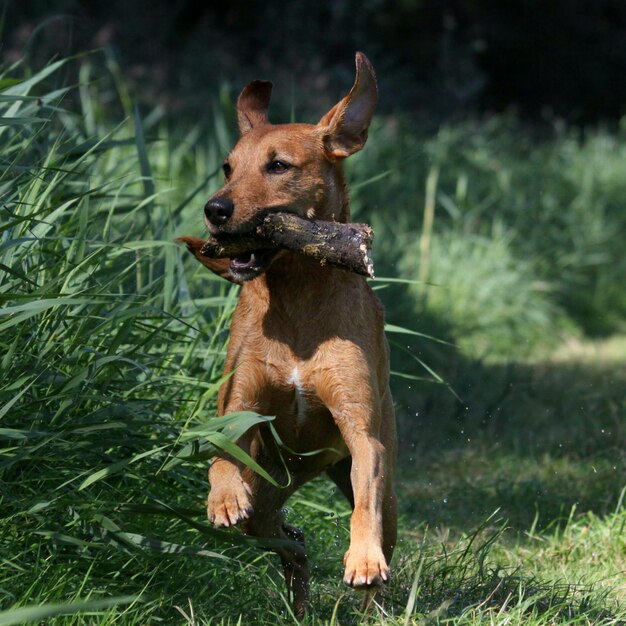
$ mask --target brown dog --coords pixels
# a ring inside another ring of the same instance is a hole
[[[209,471],[208,519],[220,528],[240,523],[245,533],[260,537],[285,540],[274,549],[280,556],[296,612],[301,615],[306,605],[309,575],[302,532],[283,523],[281,506],[296,489],[325,470],[353,505],[350,529],[350,545],[344,559],[346,584],[359,588],[375,587],[389,579],[389,564],[396,540],[396,502],[392,483],[396,453],[396,425],[389,384],[389,367],[382,306],[362,276],[326,266],[293,252],[262,250],[224,261],[204,261],[207,266],[231,281],[244,283],[231,326],[226,365],[228,377],[219,392],[219,415],[248,410],[276,416],[273,423],[282,443],[281,447],[263,426],[249,432],[237,443],[286,488],[277,488],[229,456],[214,459]],[[376,77],[366,56],[356,53],[356,80],[349,94],[336,104],[316,125],[300,124],[271,125],[267,116],[272,83],[255,80],[242,91],[236,104],[241,137],[224,163],[226,183],[205,205],[206,224],[213,235],[242,233],[270,206],[313,219],[348,222],[351,216],[341,161],[364,146],[377,99]]]

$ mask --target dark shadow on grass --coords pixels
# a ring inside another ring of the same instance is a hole
[[[501,363],[465,358],[456,348],[427,340],[404,340],[392,347],[393,370],[429,376],[413,357],[418,356],[438,373],[458,395],[458,399],[446,385],[395,377],[392,382],[400,435],[399,490],[401,512],[410,525],[446,526],[466,533],[497,509],[518,531],[556,527],[570,516],[572,509],[603,515],[614,511],[626,482],[626,360],[617,350],[596,353],[590,348],[571,349],[564,355],[539,361],[520,358]],[[382,292],[388,302],[388,318],[391,323],[419,329],[444,340],[455,341],[451,331],[441,319],[412,318],[402,297],[391,296]],[[391,342],[396,342],[398,335],[390,335]]]

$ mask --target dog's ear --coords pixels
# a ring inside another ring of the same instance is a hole
[[[362,52],[356,52],[356,75],[354,84],[348,95],[336,104],[319,122],[318,126],[325,129],[324,140],[325,149],[330,157],[339,158],[347,157],[363,148],[367,139],[368,130],[377,102],[377,86],[375,73],[367,57]]]
[[[202,254],[202,249],[206,242],[205,240],[196,237],[182,236],[175,239],[175,243],[186,244],[187,248],[194,256],[197,260],[214,273],[224,279],[236,284],[241,284],[241,281],[234,276],[230,268],[231,259],[225,258],[212,259],[207,257]]]
[[[237,112],[239,129],[242,136],[256,126],[268,123],[268,110],[271,96],[272,86],[272,82],[256,80],[247,85],[240,94],[237,101]]]

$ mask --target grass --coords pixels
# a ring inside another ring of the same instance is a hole
[[[187,259],[171,242],[176,235],[202,233],[199,209],[205,196],[220,183],[215,173],[232,140],[232,106],[223,93],[213,104],[207,125],[171,123],[160,109],[137,108],[114,57],[79,59],[78,88],[71,81],[77,60],[58,61],[37,72],[18,65],[0,77],[0,461],[0,560],[0,624],[294,624],[275,559],[238,533],[215,531],[204,519],[207,459],[259,417],[243,413],[227,421],[213,419],[229,319],[238,292]],[[327,481],[314,480],[288,502],[288,516],[306,532],[313,571],[312,608],[306,624],[626,624],[624,523],[626,346],[623,337],[589,341],[585,328],[618,328],[623,320],[611,229],[619,229],[619,139],[599,132],[583,144],[563,129],[554,140],[519,145],[520,129],[509,119],[489,123],[447,128],[422,145],[416,133],[400,133],[393,120],[378,120],[372,143],[350,168],[356,212],[376,225],[378,274],[400,268],[408,279],[420,274],[439,286],[374,283],[385,300],[390,324],[460,342],[460,348],[402,332],[391,333],[401,445],[398,485],[402,515],[394,578],[369,616],[359,614],[359,597],[341,585],[341,556],[347,547],[349,510]],[[565,238],[539,255],[546,242],[516,214],[499,230],[496,208],[513,202],[540,210],[564,211],[551,238],[567,223],[608,244],[605,255],[592,262]],[[418,243],[425,202],[434,216],[429,245]],[[596,228],[579,220],[583,198],[594,198]],[[393,196],[398,218],[390,225],[374,210],[382,206]],[[567,258],[572,275],[550,269],[553,258]],[[587,178],[574,175],[591,156],[596,160]],[[548,189],[538,200],[533,172]],[[407,163],[417,164],[419,175],[407,175]],[[519,171],[519,152],[532,157]],[[419,269],[427,251],[429,270]],[[593,268],[577,276],[572,268]]]

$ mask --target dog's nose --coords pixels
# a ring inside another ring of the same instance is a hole
[[[231,217],[234,211],[234,205],[231,199],[217,196],[209,199],[204,208],[204,212],[207,219],[213,226],[221,226]]]

